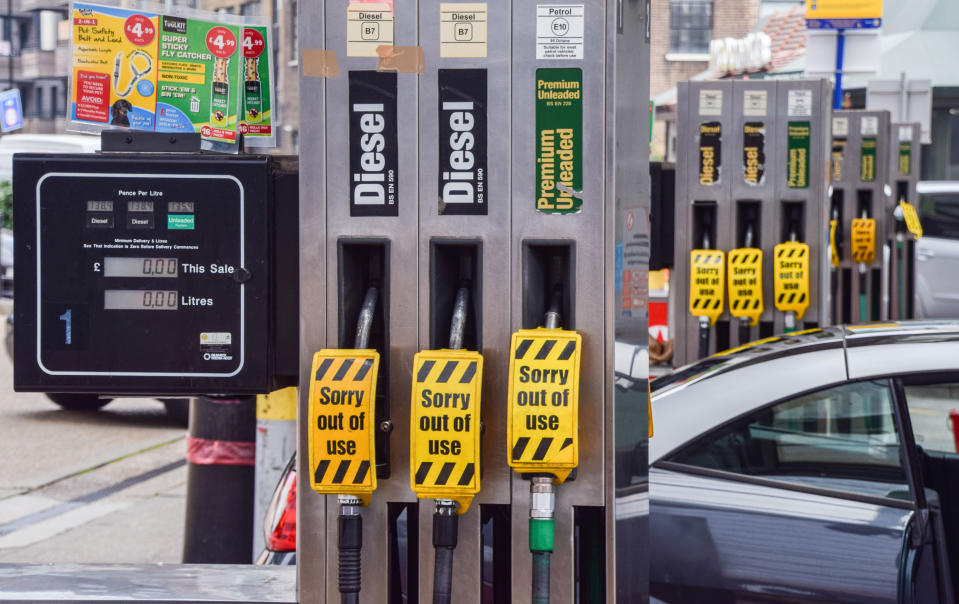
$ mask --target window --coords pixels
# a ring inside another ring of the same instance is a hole
[[[259,0],[254,2],[248,2],[241,5],[241,15],[246,16],[259,16],[261,13],[261,6]]]
[[[899,440],[895,426],[891,391],[887,380],[877,380],[847,384],[806,395],[759,410],[698,440],[673,457],[672,461],[699,467],[866,495],[903,498],[909,494],[900,456]]]
[[[916,444],[928,452],[957,453],[952,424],[954,420],[950,416],[950,411],[955,410],[959,413],[959,383],[941,383],[937,384],[904,385],[909,413]]]
[[[670,52],[675,53],[706,54],[709,50],[709,45],[712,35],[713,11],[713,0],[670,0]]]
[[[953,192],[929,193],[921,194],[919,198],[919,209],[920,218],[925,236],[950,239],[959,239],[959,191]]]

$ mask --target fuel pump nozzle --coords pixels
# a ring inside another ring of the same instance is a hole
[[[709,354],[710,338],[710,326],[712,322],[709,316],[703,315],[699,317],[699,341],[698,359],[706,358]],[[707,250],[711,249],[711,243],[708,230],[704,230],[702,239],[703,241],[702,249]]]
[[[897,288],[897,315],[896,319],[902,319],[906,318],[906,309],[904,279],[905,263],[904,255],[906,226],[905,219],[905,213],[902,205],[906,200],[901,196],[893,211],[893,218],[895,223],[896,245],[896,253],[895,260],[896,264]]]
[[[354,495],[337,495],[339,506],[339,513],[337,521],[338,536],[337,540],[338,546],[339,567],[338,576],[342,604],[358,604],[361,584],[362,517],[360,511],[363,501]],[[367,290],[358,318],[354,343],[354,348],[361,350],[368,348],[370,335],[379,293],[379,284],[374,280]]]
[[[529,546],[532,558],[532,604],[548,604],[550,597],[550,556],[553,550],[554,534],[555,490],[554,477],[548,474],[532,475],[530,481],[530,503]],[[561,324],[562,286],[558,283],[553,289],[550,305],[544,317],[544,324],[547,329],[559,329]]]
[[[858,263],[859,275],[859,316],[861,323],[869,320],[867,299],[868,277],[868,265],[864,262]],[[868,212],[864,208],[861,215],[862,220],[868,219]]]
[[[753,320],[748,316],[739,317],[738,337],[740,345],[746,345],[750,340],[750,327]],[[744,237],[744,243],[743,248],[752,248],[754,244],[754,237],[753,224],[749,223],[746,227]],[[702,318],[700,318],[700,327],[702,331]],[[708,353],[708,340],[706,341],[707,355]],[[706,355],[700,354],[701,357]]]
[[[456,502],[450,499],[436,499],[433,520],[434,571],[433,604],[449,604],[451,600],[452,584],[453,553],[458,541],[458,518]],[[449,340],[449,350],[461,350],[463,346],[468,309],[469,293],[468,283],[463,283],[457,291],[451,321]]]
[[[784,329],[785,333],[790,333],[796,331],[796,313],[793,311],[786,311],[784,319]],[[794,226],[790,231],[789,240],[793,243],[797,242],[797,236],[795,228]]]

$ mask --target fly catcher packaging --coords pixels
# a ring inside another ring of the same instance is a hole
[[[242,38],[242,58],[243,86],[242,95],[243,111],[241,115],[240,130],[244,137],[244,143],[248,146],[275,146],[274,124],[276,116],[273,105],[273,67],[270,31],[269,26],[248,26],[243,29]]]
[[[240,30],[239,26],[170,16],[162,16],[159,48],[160,62],[158,78],[157,132],[200,132],[204,139],[217,142],[236,143],[238,135],[241,81],[239,77],[242,57],[239,51]]]
[[[73,6],[73,58],[70,118],[80,131],[97,131],[105,127],[127,127],[143,130],[154,130],[156,105],[157,51],[158,14],[149,12],[142,12],[75,2]]]

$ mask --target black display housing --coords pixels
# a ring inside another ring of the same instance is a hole
[[[296,198],[296,159],[192,153],[162,154],[106,153],[97,155],[19,154],[14,157],[15,270],[14,309],[14,389],[22,391],[147,395],[253,394],[296,383],[296,368],[288,361],[297,355],[297,276]],[[134,276],[136,263],[126,260],[120,273],[104,274],[105,258],[136,258],[143,268],[143,276]],[[103,204],[86,205],[88,201],[113,201],[113,211],[101,211]],[[155,259],[162,258],[165,277],[158,277]],[[275,233],[279,224],[289,233]]]

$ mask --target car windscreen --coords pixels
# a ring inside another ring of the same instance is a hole
[[[919,212],[924,236],[959,240],[959,191],[954,192],[946,192],[924,193],[919,195]]]

